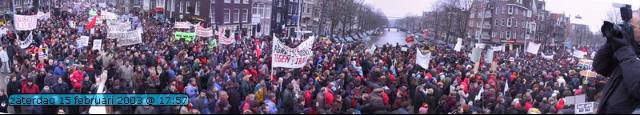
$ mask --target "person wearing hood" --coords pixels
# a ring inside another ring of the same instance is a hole
[[[54,93],[64,94],[65,93],[69,93],[69,89],[70,89],[68,84],[61,78],[63,77],[59,77],[57,80],[57,81],[52,87]]]

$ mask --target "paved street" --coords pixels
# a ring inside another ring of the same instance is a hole
[[[371,39],[375,41],[374,43],[377,47],[381,47],[383,45],[388,43],[392,45],[397,45],[395,44],[403,45],[407,44],[404,38],[405,38],[405,33],[401,32],[394,28],[389,30],[392,30],[390,31],[386,31],[386,28],[384,32],[384,33],[376,38]]]

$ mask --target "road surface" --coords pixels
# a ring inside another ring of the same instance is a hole
[[[386,28],[383,34],[382,32],[382,35],[378,36],[375,38],[372,39],[376,42],[373,43],[378,47],[382,47],[383,45],[389,43],[387,44],[395,45],[397,44],[402,45],[406,45],[405,36],[406,36],[404,32],[401,32],[394,28],[391,29],[390,28],[388,32]]]

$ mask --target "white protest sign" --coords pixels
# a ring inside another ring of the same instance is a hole
[[[14,15],[15,29],[18,30],[22,31],[25,30],[31,30],[36,29],[37,25],[38,16],[36,15]]]
[[[586,95],[582,94],[584,95],[570,96],[564,98],[565,102],[565,105],[571,105],[580,103],[584,103],[586,99]]]
[[[488,49],[485,55],[485,59],[484,57],[485,61],[485,63],[492,63],[493,62],[494,54],[494,50],[492,49]]]
[[[131,24],[127,22],[123,22],[125,23],[118,23],[112,24],[108,26],[107,37],[109,39],[119,39],[123,37],[130,37],[133,35],[129,35],[135,33],[134,31],[133,33],[129,31],[131,28]]]
[[[102,48],[102,40],[100,39],[94,39],[93,41],[93,45],[92,50],[101,50]]]
[[[455,44],[454,50],[458,52],[461,51],[462,45],[462,40],[463,39],[459,38],[457,40],[456,46]]]
[[[131,23],[127,22],[119,22],[117,23],[113,23],[108,25],[108,31],[106,32],[111,33],[117,33],[129,31],[131,28]]]
[[[547,55],[541,52],[541,54],[543,58],[548,60],[553,59],[554,54],[553,56],[553,54],[549,55]]]
[[[212,37],[213,35],[213,30],[210,26],[209,28],[205,28],[201,26],[196,26],[196,30],[195,32],[197,36],[202,37]]]
[[[492,49],[494,51],[500,51],[504,52],[505,50],[505,45],[502,45],[498,46],[493,46]]]
[[[39,10],[37,14],[36,14],[38,18],[38,19],[43,20],[49,19],[51,14],[50,12],[45,13],[40,11]]]
[[[421,50],[418,48],[416,48],[417,55],[416,56],[416,64],[418,64],[420,66],[425,69],[429,69],[429,65],[431,58],[431,52],[427,53],[427,55],[423,55]]]
[[[233,36],[227,37],[224,36],[224,31],[218,31],[218,38],[221,44],[225,44],[226,45],[231,44],[235,42],[235,39],[233,38],[231,37]],[[231,35],[233,35],[232,33]]]
[[[190,27],[194,25],[188,22],[175,22],[174,27],[175,28],[183,29],[187,29],[192,28]]]
[[[118,47],[132,45],[138,44],[142,43],[142,34],[141,29],[136,29],[138,30],[125,32],[121,34],[118,34],[114,37],[118,38],[117,41],[117,45]]]
[[[526,52],[530,53],[535,54],[537,55],[540,47],[542,45],[537,43],[531,42],[529,42]]]
[[[89,45],[89,37],[87,36],[81,36],[77,41],[78,48],[81,48]]]
[[[0,28],[0,38],[5,35],[8,30],[9,29],[4,28]]]
[[[68,21],[68,24],[70,28],[75,28],[76,26],[74,21]]]
[[[477,63],[480,61],[482,49],[478,48],[474,48],[472,51],[470,59],[474,62]]]
[[[273,49],[272,59],[273,67],[295,68],[300,68],[305,66],[308,62],[308,61],[312,59],[313,53],[311,49],[315,39],[313,36],[306,40],[296,47],[295,48],[291,48],[285,45],[281,42],[274,35],[273,47],[272,45]]]
[[[572,56],[576,57],[577,58],[584,58],[585,54],[586,56],[587,54],[588,53],[580,50],[574,50],[572,54]]]
[[[591,114],[595,112],[595,108],[596,106],[595,102],[588,102],[584,103],[579,103],[575,105],[574,113],[577,114]]]
[[[377,47],[374,45],[373,44],[370,48],[365,51],[366,53],[373,54],[375,51]]]
[[[27,38],[23,41],[19,41],[19,44],[20,48],[24,49],[29,47],[33,41],[33,37],[32,32],[30,32]]]

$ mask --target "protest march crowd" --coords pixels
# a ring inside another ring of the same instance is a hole
[[[380,114],[384,113],[395,114],[415,113],[420,114],[462,114],[477,113],[486,114],[573,113],[574,106],[567,103],[565,97],[580,95],[586,95],[586,102],[596,101],[599,97],[598,93],[607,79],[601,76],[584,77],[578,73],[586,68],[579,67],[578,60],[562,48],[555,50],[544,50],[549,54],[555,51],[553,58],[549,59],[534,54],[497,51],[493,54],[495,64],[488,63],[475,67],[469,55],[472,48],[464,48],[460,51],[454,51],[452,47],[427,40],[411,46],[387,45],[373,49],[361,42],[345,43],[333,43],[328,40],[308,36],[301,40],[281,39],[274,37],[246,37],[235,34],[227,36],[219,33],[211,37],[197,37],[193,39],[177,39],[174,33],[191,29],[176,29],[174,24],[158,21],[147,13],[131,13],[127,14],[133,26],[141,31],[141,41],[108,37],[111,29],[107,21],[96,21],[95,17],[107,10],[97,10],[98,14],[91,14],[96,8],[80,8],[70,12],[66,11],[38,20],[36,29],[23,31],[5,31],[1,36],[0,56],[2,80],[8,81],[5,88],[6,92],[0,93],[1,112],[35,114],[58,113],[89,113],[89,106],[7,106],[7,95],[18,94],[62,94],[125,93],[129,94],[162,93],[186,94],[190,98],[188,106],[107,106],[107,113],[162,114],[339,114]],[[278,61],[292,61],[295,66],[273,67],[272,56],[278,54]],[[96,92],[101,73],[107,75],[105,92]],[[429,55],[425,67],[417,65],[417,53]],[[36,15],[39,11],[21,12],[25,15]]]

